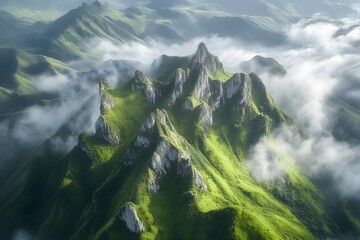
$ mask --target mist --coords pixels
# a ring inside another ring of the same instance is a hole
[[[287,44],[283,46],[270,48],[257,45],[249,45],[230,38],[221,38],[216,35],[196,38],[181,44],[167,44],[157,41],[149,40],[147,45],[136,43],[121,46],[117,46],[105,41],[99,42],[92,46],[105,60],[114,59],[124,59],[136,61],[140,61],[149,67],[154,60],[164,54],[172,56],[187,56],[194,53],[199,42],[205,42],[209,50],[219,57],[224,66],[234,72],[239,71],[239,64],[257,55],[274,58],[284,65],[289,73],[284,77],[275,76],[265,72],[260,75],[277,104],[285,111],[306,134],[300,134],[299,129],[293,126],[283,126],[275,130],[270,139],[264,136],[249,152],[248,159],[249,168],[254,178],[259,181],[276,181],[285,177],[286,164],[275,154],[275,150],[281,152],[295,161],[307,176],[316,180],[323,177],[332,181],[334,190],[346,197],[357,198],[360,194],[360,162],[358,158],[360,154],[360,146],[356,143],[336,139],[333,134],[334,126],[337,116],[331,102],[333,98],[344,100],[348,105],[359,106],[360,98],[360,43],[360,29],[358,25],[359,19],[346,19],[332,20],[317,14],[313,18],[301,21],[291,26],[287,33]]]
[[[249,165],[251,171],[256,180],[269,181],[275,181],[281,179],[285,173],[283,163],[274,154],[273,144],[279,150],[296,161],[306,175],[313,179],[319,180],[323,178],[330,179],[330,185],[342,196],[359,199],[360,193],[359,181],[360,177],[360,146],[351,142],[337,140],[332,134],[337,116],[332,106],[331,99],[337,98],[344,99],[351,105],[360,101],[359,91],[360,75],[359,63],[360,59],[358,43],[360,39],[359,27],[351,27],[356,24],[357,20],[344,19],[340,21],[332,22],[325,19],[315,17],[314,19],[301,21],[290,29],[288,36],[289,42],[293,48],[287,51],[269,51],[268,53],[282,62],[288,70],[288,74],[284,79],[264,74],[263,78],[272,95],[276,101],[305,131],[305,136],[301,135],[298,128],[286,126],[277,129],[271,138],[265,137],[251,149]],[[272,153],[264,156],[263,151]]]
[[[13,164],[24,158],[33,151],[33,149],[40,145],[46,140],[50,141],[51,150],[55,153],[64,154],[68,153],[77,143],[78,136],[82,131],[95,132],[94,124],[97,118],[100,114],[100,101],[98,84],[88,81],[79,75],[58,75],[56,76],[50,75],[35,76],[33,80],[37,88],[40,93],[51,93],[55,98],[30,107],[21,112],[8,117],[0,123],[0,151],[2,154],[0,165],[0,171],[6,171],[9,163]]]
[[[39,144],[49,138],[57,149],[65,153],[75,146],[78,134],[84,131],[94,132],[94,123],[99,115],[100,100],[96,81],[90,80],[95,73],[103,76],[111,85],[116,86],[128,80],[135,69],[141,69],[148,73],[152,70],[152,63],[163,54],[174,56],[188,56],[194,54],[199,42],[205,42],[209,50],[219,57],[224,66],[233,72],[239,72],[239,64],[257,55],[276,58],[289,72],[284,78],[266,73],[260,75],[277,104],[304,130],[306,137],[300,134],[297,128],[286,126],[276,129],[271,137],[277,148],[296,161],[306,175],[313,179],[323,175],[330,176],[334,183],[334,188],[343,195],[351,197],[360,196],[360,187],[357,183],[359,179],[360,163],[357,159],[360,154],[360,148],[358,143],[337,140],[333,135],[334,123],[337,117],[331,105],[331,98],[340,99],[353,106],[358,107],[360,98],[360,33],[359,18],[331,20],[321,15],[316,15],[310,19],[302,20],[290,27],[287,32],[287,43],[280,47],[266,47],[254,44],[250,45],[231,38],[222,38],[215,35],[195,38],[183,43],[166,43],[147,38],[146,44],[135,42],[118,46],[106,40],[89,41],[88,48],[91,53],[101,57],[104,64],[97,66],[95,71],[88,74],[68,76],[63,75],[53,76],[42,75],[35,79],[39,91],[58,95],[57,100],[45,105],[31,107],[14,120],[7,120],[0,123],[1,152],[11,157],[14,152],[9,151],[11,144],[24,145]],[[276,181],[285,175],[283,163],[276,155],[269,139],[265,136],[249,152],[249,168],[254,178],[260,181]],[[64,137],[56,134],[65,124],[71,133]],[[119,73],[119,68],[113,64],[120,60],[125,65],[123,74]]]
[[[31,235],[27,232],[24,230],[17,230],[13,235],[12,240],[31,240],[33,239]]]

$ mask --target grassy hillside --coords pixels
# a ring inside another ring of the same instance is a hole
[[[256,16],[252,17],[244,16],[234,16],[211,5],[189,1],[183,1],[165,4],[157,2],[141,2],[123,10],[112,8],[97,1],[90,5],[85,3],[80,7],[72,10],[49,25],[46,30],[32,41],[35,51],[62,60],[70,60],[78,58],[95,61],[99,57],[89,52],[90,41],[106,40],[116,44],[128,43],[133,41],[146,43],[145,38],[151,38],[174,42],[211,34],[217,34],[221,36],[229,36],[241,39],[245,41],[261,41],[270,44],[280,44],[279,40],[283,40],[282,29],[279,24],[268,17]],[[242,29],[241,33],[237,30]]]
[[[171,73],[166,73],[159,67],[160,80],[144,76],[141,72],[136,72],[133,78],[116,89],[101,82],[100,89],[103,109],[98,121],[95,134],[84,133],[80,135],[78,145],[65,158],[48,153],[41,155],[47,149],[46,144],[7,182],[0,195],[0,220],[8,219],[0,227],[0,233],[7,234],[20,227],[29,231],[38,239],[242,239],[292,239],[339,238],[344,233],[341,229],[339,219],[357,222],[356,214],[336,219],[330,217],[326,198],[320,189],[304,176],[300,169],[292,159],[270,143],[271,152],[280,159],[284,174],[280,181],[263,182],[253,177],[247,164],[248,150],[261,136],[268,135],[271,139],[272,131],[279,124],[292,122],[276,105],[259,78],[254,74],[236,74],[226,80],[211,79],[215,72],[222,71],[221,65],[207,65],[216,63],[216,58],[209,53],[204,45],[200,45],[197,53],[192,57],[182,59],[169,57],[169,66],[178,67]],[[122,214],[125,206],[131,206],[144,229],[137,233],[131,231]],[[116,138],[117,142],[109,142],[109,137]],[[344,205],[344,213],[349,213],[349,208]],[[223,86],[223,94],[217,91]],[[188,104],[189,100],[193,103],[191,109]],[[234,85],[231,89],[227,88],[228,84]]]

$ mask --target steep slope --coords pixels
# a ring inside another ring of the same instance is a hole
[[[7,44],[18,37],[21,36],[21,33],[24,29],[18,21],[10,14],[2,10],[0,12],[0,30],[2,34],[0,38],[0,42],[4,44],[5,43]]]
[[[40,17],[26,10],[12,8],[7,12],[1,10],[0,15],[1,20],[0,28],[4,34],[0,38],[0,44],[6,43],[6,46],[12,46],[20,40],[22,45],[26,44],[35,52],[61,60],[71,60],[75,58],[80,58],[94,61],[99,57],[88,52],[90,41],[107,40],[117,44],[135,41],[143,41],[147,38],[151,38],[174,42],[211,34],[228,37],[233,37],[247,42],[271,45],[280,45],[286,40],[284,32],[290,24],[296,22],[303,17],[310,17],[316,13],[321,12],[328,16],[339,17],[345,17],[354,11],[341,1],[332,2],[320,0],[307,4],[279,0],[273,1],[267,1],[259,0],[250,2],[246,1],[232,1],[224,4],[214,0],[209,2],[197,1],[157,1],[140,1],[125,9],[114,8],[109,5],[96,1],[91,4],[85,3],[80,7],[72,10],[50,24],[48,22],[60,13],[55,11],[44,14]],[[40,22],[34,22],[36,18]]]
[[[158,80],[137,71],[129,81],[115,88],[100,82],[101,110],[94,134],[84,133],[79,136],[78,145],[65,157],[35,154],[32,160],[26,164],[8,181],[0,193],[0,221],[6,223],[0,226],[0,234],[9,234],[17,228],[24,228],[32,233],[38,239],[310,239],[343,236],[338,223],[346,218],[330,219],[327,207],[327,201],[321,191],[304,176],[291,158],[280,152],[275,145],[270,147],[284,164],[285,178],[269,183],[256,180],[252,177],[246,161],[249,148],[264,135],[270,135],[273,129],[283,123],[291,122],[275,104],[261,80],[256,74],[235,73],[228,76],[219,60],[208,51],[202,42],[194,55],[168,64],[176,69],[165,77],[164,66],[158,66],[163,79]]]
[[[217,34],[221,36],[229,36],[248,41],[258,41],[268,44],[280,44],[284,39],[282,29],[277,23],[268,17],[256,16],[252,17],[233,15],[220,10],[216,6],[202,2],[188,1],[142,1],[126,9],[120,10],[96,1],[90,5],[85,3],[80,7],[72,10],[49,25],[46,31],[39,37],[31,41],[37,52],[62,60],[71,60],[75,58],[89,59],[93,61],[98,57],[89,52],[89,43],[101,40],[106,40],[116,44],[121,44],[136,41],[143,42],[146,38],[150,38],[174,42],[211,34]]]
[[[86,53],[88,49],[86,44],[91,40],[105,39],[113,42],[120,43],[131,41],[140,41],[139,37],[141,28],[141,22],[127,18],[121,11],[113,10],[104,6],[97,1],[90,5],[85,3],[80,7],[72,10],[52,23],[44,33],[41,38],[35,41],[41,52],[57,58],[67,60],[76,57],[89,57]]]
[[[59,12],[50,10],[45,12],[36,11],[32,11],[28,9],[25,9],[13,7],[5,7],[0,9],[0,29],[1,33],[0,40],[0,47],[13,47],[22,48],[27,44],[28,40],[33,38],[44,31],[48,25],[48,23],[52,21],[60,16]]]

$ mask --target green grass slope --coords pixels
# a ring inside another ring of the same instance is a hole
[[[188,58],[188,64],[175,58],[168,64],[176,69],[167,73],[160,67],[159,75],[162,79],[151,79],[137,72],[131,80],[116,88],[101,84],[102,112],[103,125],[97,124],[97,134],[83,134],[79,136],[79,144],[66,157],[56,159],[34,157],[7,182],[0,195],[0,221],[8,223],[0,228],[0,233],[7,234],[18,228],[24,228],[33,234],[36,239],[231,239],[292,239],[341,238],[343,233],[338,219],[330,219],[325,196],[319,188],[306,178],[294,161],[270,143],[270,150],[278,156],[284,167],[284,177],[279,181],[265,182],[254,179],[247,164],[248,149],[262,137],[267,134],[271,140],[272,130],[283,123],[291,123],[290,119],[278,108],[257,75],[237,74],[226,80],[215,80],[208,69],[215,67],[203,64],[214,57],[204,50],[204,44],[192,58]],[[145,229],[140,233],[133,233],[119,216],[126,204],[133,207]],[[344,219],[358,225],[358,219],[350,211],[348,206],[344,204]],[[215,103],[218,86],[223,86],[224,95],[218,107]],[[104,135],[117,136],[117,144],[109,144]],[[177,88],[181,93],[174,104],[169,104]],[[197,102],[192,109],[184,107],[189,98]],[[236,83],[243,84],[232,94],[227,88],[228,84],[233,84],[232,89],[236,89]],[[204,59],[196,65],[191,64],[204,52]],[[189,75],[184,82],[177,76],[190,71]],[[212,121],[207,121],[211,105]],[[208,89],[210,96],[200,94]]]
[[[92,4],[85,3],[80,7],[72,10],[48,25],[45,31],[31,40],[35,52],[43,54],[61,60],[86,59],[94,62],[100,57],[89,51],[91,41],[107,40],[115,45],[132,42],[141,42],[146,44],[146,38],[159,39],[163,41],[175,42],[211,34],[217,34],[221,36],[229,36],[252,42],[258,40],[270,44],[278,44],[283,40],[282,29],[275,21],[268,17],[257,16],[253,17],[241,16],[234,16],[221,10],[215,5],[189,1],[183,1],[171,3],[163,3],[156,1],[146,1],[137,3],[126,9],[116,9],[96,1]],[[43,18],[48,20],[52,15]]]
[[[131,41],[141,41],[140,36],[142,25],[141,18],[137,19],[128,18],[120,11],[107,8],[99,3],[95,3],[91,5],[85,3],[80,7],[73,10],[54,21],[48,28],[37,42],[40,51],[48,55],[58,59],[69,60],[77,57],[86,58],[94,57],[87,53],[88,51],[86,43],[95,39],[99,40],[101,39],[110,41],[114,43],[123,43]]]

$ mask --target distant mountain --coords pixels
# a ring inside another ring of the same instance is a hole
[[[13,39],[21,34],[24,29],[21,26],[13,16],[12,16],[8,13],[4,11],[0,11],[0,30],[2,34],[1,35],[0,40],[2,43],[6,43]]]
[[[140,41],[139,37],[139,32],[131,22],[127,22],[127,18],[119,11],[113,10],[108,8],[104,9],[102,5],[98,2],[94,2],[91,6],[85,3],[80,7],[69,12],[52,23],[42,35],[41,38],[37,39],[33,43],[38,46],[39,50],[45,54],[61,59],[68,60],[75,57],[81,57],[86,58],[87,47],[86,43],[93,39],[106,39],[113,42],[122,43],[136,40]]]
[[[41,0],[3,0],[0,2],[0,6],[11,6],[23,8],[26,8],[34,10],[44,10],[55,9],[63,11],[68,11],[76,7],[81,5],[84,2],[91,4],[94,0],[61,0],[63,1],[55,0],[48,0],[45,2]],[[105,0],[102,2],[110,3],[118,7],[122,7],[124,8],[141,0],[132,0],[134,1],[126,0]]]
[[[88,50],[89,41],[105,39],[115,44],[119,44],[136,41],[146,43],[147,37],[167,42],[176,42],[192,38],[214,34],[225,37],[232,37],[246,42],[270,45],[280,45],[286,41],[284,30],[288,26],[303,17],[308,17],[316,13],[318,9],[330,16],[344,17],[352,12],[351,8],[339,2],[331,3],[319,0],[311,5],[317,8],[307,8],[304,4],[296,2],[286,3],[279,0],[273,1],[247,1],[231,2],[229,6],[237,6],[230,9],[226,3],[219,4],[215,0],[211,2],[175,0],[171,1],[155,0],[151,1],[142,1],[124,9],[115,8],[97,1],[90,4],[84,3],[79,7],[69,12],[50,24],[46,23],[35,23],[30,27],[23,27],[20,20],[6,12],[0,14],[3,19],[4,41],[10,42],[14,39],[25,39],[32,51],[61,60],[87,59],[91,61],[96,61],[96,56],[91,55]],[[6,28],[9,24],[12,28]]]
[[[278,13],[286,14],[295,12],[297,15],[310,16],[318,12],[324,12],[333,17],[345,16],[343,14],[349,13],[350,6],[348,5],[357,3],[357,0],[344,0],[328,1],[324,0],[308,1],[303,1],[301,2],[293,0],[289,1],[281,0],[274,0],[270,1],[258,0],[251,1],[241,0],[229,0],[225,2],[222,2],[218,0],[211,0],[207,1],[195,1],[198,2],[204,2],[212,4],[218,4],[220,8],[234,14],[257,15],[269,16],[273,14],[274,8],[278,8],[279,9]],[[0,2],[0,6],[15,6],[24,8],[28,8],[36,10],[40,9],[41,10],[52,8],[61,9],[59,10],[67,11],[80,5],[84,2],[89,4],[93,2],[93,0],[65,0],[61,1],[57,0],[49,0],[45,2],[40,0],[4,0]],[[141,1],[141,0],[134,1],[126,0],[103,0],[102,3],[110,3],[124,8]],[[153,0],[151,3],[157,6],[168,6],[170,4],[187,2],[184,0],[171,0],[167,1],[161,0]]]
[[[285,76],[287,73],[286,69],[278,62],[275,59],[271,58],[267,58],[257,55],[250,60],[244,62],[240,64],[240,70],[243,72],[249,73],[254,72],[258,74],[269,73],[273,75]]]
[[[33,55],[21,50],[10,48],[0,48],[0,69],[2,69],[2,73],[0,76],[0,114],[11,112],[15,112],[33,104],[39,101],[42,97],[36,88],[35,76],[42,74],[54,75],[60,73],[65,74],[73,71],[63,63],[54,59],[40,55]]]
[[[8,179],[0,192],[0,236],[9,236],[18,228],[24,229],[39,239],[160,239],[252,239],[256,238],[289,239],[343,238],[345,231],[360,232],[357,223],[359,216],[352,205],[346,202],[335,208],[330,207],[331,199],[325,198],[324,193],[304,175],[290,157],[285,155],[275,145],[270,152],[286,165],[284,178],[267,183],[256,180],[251,174],[246,163],[250,147],[265,135],[271,136],[273,129],[284,123],[291,124],[291,120],[279,109],[259,77],[255,73],[247,74],[241,73],[229,74],[217,57],[209,52],[202,42],[194,55],[187,57],[162,56],[163,65],[159,65],[151,77],[137,70],[127,82],[118,87],[112,87],[101,81],[99,85],[100,103],[100,115],[97,120],[95,133],[84,132],[79,137],[77,146],[65,156],[50,153],[50,141],[46,141],[18,171]],[[349,222],[346,230],[342,228],[342,222]],[[164,66],[172,67],[167,73]],[[160,80],[153,76],[161,76]]]
[[[68,60],[78,58],[86,58],[96,60],[89,54],[88,47],[89,41],[103,39],[119,44],[134,41],[146,42],[146,38],[159,39],[163,41],[175,42],[211,34],[234,37],[244,41],[259,42],[270,45],[283,43],[284,39],[281,28],[274,21],[260,17],[232,16],[228,13],[219,10],[213,5],[188,1],[176,1],[170,2],[153,1],[137,4],[123,10],[114,9],[99,2],[95,2],[90,5],[85,3],[80,7],[69,12],[52,23],[43,34],[32,40],[33,46],[37,47],[37,52],[62,60]]]
[[[54,20],[59,16],[59,12],[50,10],[45,13],[34,12],[28,9],[16,8],[11,8],[7,7],[7,8],[0,9],[0,29],[1,33],[0,40],[0,47],[14,47],[22,49],[26,47],[27,43],[30,39],[35,37],[40,34],[47,28],[48,22]]]

